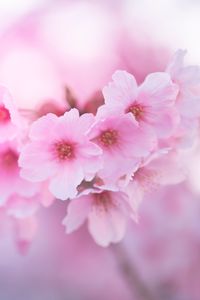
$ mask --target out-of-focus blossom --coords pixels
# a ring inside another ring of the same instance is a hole
[[[174,134],[174,143],[185,148],[190,147],[193,143],[198,133],[199,124],[200,102],[199,92],[200,90],[200,70],[199,66],[184,66],[184,58],[186,51],[182,50],[178,50],[174,55],[172,59],[166,69],[166,73],[167,71],[171,77],[173,82],[177,84],[179,91],[176,102],[176,106],[178,111],[180,115],[181,121]]]
[[[0,144],[0,179],[1,177],[0,184],[0,194],[1,204],[4,204],[8,198],[12,195],[17,194],[23,197],[31,197],[38,192],[38,185],[33,183],[28,182],[24,179],[20,177],[20,169],[18,165],[18,159],[20,151],[16,141],[7,142]]]
[[[167,67],[166,71],[169,73],[174,83],[178,84],[179,91],[176,104],[182,117],[190,118],[190,119],[194,118],[199,117],[200,109],[200,99],[199,95],[200,87],[200,66],[184,66],[184,56],[186,55],[186,51],[180,50],[175,53],[173,58]]]
[[[175,151],[170,151],[167,153],[159,153],[153,157],[150,156],[139,168],[133,175],[128,185],[125,189],[130,199],[134,199],[134,198],[137,193],[142,200],[145,195],[149,196],[148,195],[156,191],[160,188],[164,186],[171,185],[175,185],[179,183],[184,181],[187,177],[188,172],[188,168],[186,163],[184,163],[185,157]]]
[[[21,254],[26,254],[29,249],[29,247],[37,231],[37,220],[35,216],[33,215],[30,216],[21,218],[13,218],[12,222],[13,222],[14,239],[15,239],[16,246]]]
[[[0,89],[0,142],[5,142],[3,141],[14,139],[12,138],[16,137],[19,132],[21,126],[20,121],[20,117],[14,102],[13,101],[7,89],[1,86]]]

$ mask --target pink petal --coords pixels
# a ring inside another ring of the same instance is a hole
[[[104,87],[103,92],[103,94],[105,99],[105,103],[109,105],[117,105],[124,106],[124,104],[127,104],[134,100],[137,96],[137,84],[135,79],[132,75],[125,71],[116,71],[112,77],[113,81],[108,86]]]
[[[184,88],[184,84],[187,87],[191,87],[197,84],[199,85],[200,81],[200,67],[198,66],[187,66],[180,70],[178,78],[178,80],[182,87]]]
[[[29,135],[32,140],[42,140],[46,139],[46,138],[53,129],[55,125],[55,121],[59,118],[57,116],[51,113],[48,114],[40,118],[34,122],[31,126],[30,133]]]
[[[95,242],[101,246],[106,247],[112,242],[114,243],[118,242],[122,239],[125,234],[126,226],[126,219],[121,212],[117,209],[113,208],[108,211],[102,211],[94,210],[89,214],[88,225],[89,231],[93,238],[94,238]]]
[[[160,138],[167,138],[171,136],[174,132],[177,127],[178,123],[179,123],[180,119],[178,112],[173,108],[167,110],[161,114],[159,114],[155,117],[154,124],[152,124],[156,133],[159,139]]]
[[[89,141],[86,141],[82,146],[81,144],[79,151],[79,155],[81,155],[81,156],[86,158],[86,157],[90,158],[88,157],[94,156],[98,156],[102,154],[102,149],[94,143]]]
[[[93,114],[89,113],[84,113],[86,114],[81,115],[78,122],[78,127],[76,127],[80,129],[78,129],[79,131],[79,135],[81,131],[84,135],[87,134],[88,131],[92,125],[95,121],[95,118]]]
[[[82,168],[77,164],[70,164],[70,166],[64,166],[59,172],[56,176],[51,179],[50,180],[49,189],[52,194],[57,198],[61,200],[65,200],[69,198],[74,198],[77,194],[77,187],[81,182],[84,178],[84,176]]]
[[[6,206],[7,214],[16,218],[25,218],[29,217],[35,213],[39,207],[39,199],[38,195],[30,198],[26,198],[16,194],[9,198],[6,204]]]
[[[126,194],[127,192],[128,198],[128,204],[129,204],[131,208],[129,211],[133,220],[137,222],[138,220],[138,210],[141,203],[143,199],[144,195],[144,190],[142,184],[141,184],[135,180],[131,180],[129,184],[125,189]]]
[[[72,141],[77,141],[77,138],[81,139],[82,135],[82,132],[78,134],[77,128],[79,128],[78,123],[79,125],[79,111],[76,109],[71,109],[71,110],[66,112],[63,116],[59,117],[58,120],[55,125],[53,135],[58,139],[68,139]]]
[[[160,184],[163,185],[168,185],[177,184],[185,180],[187,172],[183,164],[182,158],[180,153],[173,153],[169,152],[169,154],[163,156],[152,161],[146,168],[155,172],[153,173],[158,175],[153,179],[156,181]]]
[[[15,237],[17,247],[20,253],[24,255],[25,254],[27,253],[29,247],[31,242],[35,235],[37,231],[37,228],[38,224],[36,219],[35,216],[31,216],[31,217],[20,219],[13,218],[13,222]]]
[[[178,109],[183,117],[194,118],[198,118],[200,115],[200,97],[198,96],[192,95],[191,93],[187,92],[182,92],[180,95],[180,96],[177,101],[177,105]]]
[[[166,72],[170,73],[170,74],[172,77],[172,79],[176,78],[180,71],[183,67],[184,56],[185,56],[187,52],[188,51],[179,49],[180,50],[176,51],[171,60],[166,70]]]
[[[158,73],[153,73],[148,75],[145,79],[145,80],[139,88],[139,98],[138,96],[139,102],[140,102],[150,106],[164,107],[167,105],[171,105],[175,102],[178,92],[178,86],[172,83],[171,79],[169,75],[169,74],[162,72],[156,72]]]
[[[103,157],[104,159],[104,164],[102,169],[98,171],[98,176],[103,179],[104,183],[109,186],[113,184],[113,183],[117,183],[120,178],[120,177],[124,176],[128,174],[132,174],[133,171],[140,161],[141,160],[135,159],[131,158],[133,159],[124,158],[123,156],[115,156],[111,154],[113,153],[105,153]]]
[[[68,210],[67,215],[64,219],[62,223],[62,224],[66,226],[66,232],[69,233],[70,233],[75,230],[83,224],[87,217],[91,209],[92,201],[92,200],[91,196],[82,196],[79,198],[77,198],[73,200],[71,200],[68,206]]]
[[[48,151],[48,147],[42,144],[36,143],[38,142],[32,142],[34,143],[27,144],[22,150],[19,159],[19,166],[22,167],[20,173],[22,177],[33,182],[38,182],[44,180],[45,180],[55,174],[59,167],[59,165],[53,159],[51,155],[51,152]]]
[[[10,122],[7,124],[2,125],[4,126],[0,126],[0,142],[4,142],[10,140],[11,140],[16,137],[16,136],[18,132],[18,131],[14,125]]]

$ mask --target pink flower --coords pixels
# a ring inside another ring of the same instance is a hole
[[[131,113],[135,120],[143,127],[152,128],[156,133],[158,137],[165,137],[171,135],[178,121],[178,115],[174,108],[174,104],[178,91],[177,85],[173,84],[168,74],[160,72],[149,74],[143,83],[138,88],[135,77],[125,71],[116,71],[112,77],[113,81],[108,86],[104,87],[103,92],[105,99],[105,104],[99,111],[99,116],[115,114]]]
[[[176,83],[179,88],[179,92],[176,104],[179,111],[182,117],[194,118],[200,116],[200,98],[199,94],[200,90],[200,66],[184,66],[184,57],[187,51],[182,50],[178,50],[175,54],[168,66],[166,70],[170,75],[174,83]]]
[[[93,127],[89,133],[90,139],[94,142],[103,150],[103,168],[98,172],[98,176],[103,180],[105,184],[115,184],[120,177],[130,174],[137,168],[140,163],[141,159],[148,155],[155,147],[155,142],[154,138],[138,126],[137,122],[133,120],[130,115],[123,115],[119,116],[111,116],[96,122],[96,123]]]
[[[0,142],[4,142],[4,141],[13,139],[17,134],[19,132],[20,120],[18,112],[10,95],[8,91],[4,87],[0,86]]]
[[[23,197],[17,194],[14,194],[8,198],[8,199],[4,206],[6,210],[7,215],[10,216],[20,219],[26,218],[34,215],[38,209],[39,208],[40,200],[40,193],[38,193],[31,197]]]
[[[20,169],[18,165],[19,150],[17,142],[14,140],[11,142],[6,142],[0,145],[0,204],[4,204],[11,195],[17,194],[23,197],[32,197],[39,189],[38,185],[28,182],[20,177]]]
[[[148,193],[152,192],[158,189],[159,187],[169,185],[175,185],[185,180],[187,172],[186,171],[186,165],[184,165],[184,157],[179,153],[175,151],[172,151],[168,153],[161,152],[153,155],[148,158],[134,174],[131,180],[128,185],[124,190],[128,194],[130,198],[134,197],[137,193],[138,197],[137,198],[142,200],[143,196]]]
[[[38,227],[38,223],[36,217],[34,216],[28,216],[30,217],[20,218],[16,218],[14,217],[12,218],[13,232],[16,245],[20,254],[24,255],[27,254],[28,251],[31,243],[37,232]]]
[[[180,115],[180,121],[179,125],[173,135],[173,138],[168,141],[168,144],[174,145],[174,147],[185,148],[191,147],[198,135],[199,126],[200,106],[200,66],[184,66],[184,57],[187,51],[178,50],[173,57],[171,61],[167,67],[166,72],[168,72],[171,77],[173,82],[178,86],[179,90],[176,102],[176,107]]]
[[[130,218],[137,220],[137,211],[135,211],[128,198],[126,194],[122,192],[114,192],[105,191],[97,193],[92,193],[89,195],[85,195],[75,199],[70,202],[68,207],[68,211],[67,215],[63,221],[63,223],[66,227],[67,233],[70,233],[78,228],[88,219],[88,228],[90,233],[96,242],[98,244],[102,246],[108,246],[111,242],[115,243],[120,241],[125,234],[127,224],[127,220]]]
[[[49,179],[49,188],[52,194],[56,197],[63,200],[75,197],[77,193],[77,187],[83,179],[90,180],[94,177],[96,173],[101,167],[101,149],[95,144],[89,141],[87,133],[94,121],[94,116],[91,114],[85,114],[80,117],[77,109],[73,109],[59,117],[53,114],[49,114],[39,119],[32,124],[30,132],[30,141],[22,150],[19,161],[20,166],[22,167],[21,176],[32,182],[42,182]]]

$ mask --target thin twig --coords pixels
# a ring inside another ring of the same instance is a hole
[[[141,277],[137,269],[132,260],[130,261],[125,249],[122,244],[115,244],[117,245],[113,245],[110,247],[114,255],[121,275],[125,281],[133,295],[134,299],[135,299],[136,294],[138,296],[140,300],[158,300],[158,299],[153,293],[149,287],[146,284]]]

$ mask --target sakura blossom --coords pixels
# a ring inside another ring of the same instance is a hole
[[[17,154],[13,155],[13,175],[16,168],[19,179],[32,187],[37,186],[38,190],[29,195],[20,194],[17,188],[14,194],[5,193],[4,199],[7,209],[7,213],[20,217],[20,211],[34,215],[40,205],[47,207],[52,205],[56,199],[65,200],[69,199],[67,214],[63,222],[68,234],[78,228],[87,220],[89,232],[98,245],[104,246],[121,241],[125,235],[130,219],[136,223],[140,220],[139,216],[140,206],[145,198],[153,191],[160,190],[166,186],[177,185],[187,179],[188,165],[187,161],[191,154],[192,144],[185,148],[181,144],[181,139],[185,139],[184,134],[184,125],[186,121],[192,126],[198,123],[198,114],[188,118],[183,117],[179,104],[181,89],[188,89],[186,84],[182,83],[173,76],[178,76],[184,68],[179,68],[178,72],[173,71],[177,63],[171,62],[166,72],[155,72],[147,75],[143,82],[138,85],[134,76],[126,71],[116,71],[112,77],[113,81],[103,88],[104,101],[95,102],[95,107],[90,109],[91,98],[83,108],[71,108],[57,114],[49,113],[49,108],[41,114],[36,114],[37,120],[30,119],[27,135],[21,144]],[[68,106],[77,106],[77,100],[68,89]],[[196,131],[191,130],[191,139],[198,140],[198,136]],[[2,149],[2,164],[6,164],[7,160]],[[1,147],[8,147],[6,142]],[[29,199],[28,206],[26,199],[27,195]],[[5,183],[4,188],[9,191]],[[87,109],[93,112],[88,114]]]
[[[23,197],[31,197],[39,191],[39,187],[36,183],[31,183],[21,178],[20,173],[20,169],[18,164],[18,160],[20,152],[19,146],[17,140],[5,142],[0,145],[0,179],[1,177],[0,184],[0,205],[6,203],[7,199],[11,196],[15,194],[21,195]]]
[[[12,139],[18,135],[20,128],[20,118],[16,105],[13,100],[10,94],[6,88],[2,86],[0,86],[0,142],[3,142],[9,139],[11,140]]]
[[[98,172],[98,176],[103,180],[105,184],[111,184],[118,181],[122,177],[133,172],[138,166],[143,158],[147,156],[156,146],[156,141],[154,136],[149,135],[142,129],[138,126],[137,122],[133,122],[130,115],[123,115],[119,116],[113,116],[97,121],[91,129],[89,133],[90,139],[98,145],[102,149],[103,153],[103,168]]]
[[[191,147],[191,145],[195,140],[195,136],[199,135],[198,134],[199,122],[198,123],[200,107],[199,103],[200,75],[200,70],[199,66],[191,65],[188,66],[184,64],[184,58],[187,52],[186,50],[181,50],[181,49],[176,52],[167,66],[166,71],[170,76],[172,80],[178,87],[179,91],[177,96],[176,105],[176,109],[178,110],[180,117],[180,122],[175,132],[173,137],[174,143],[184,148],[187,147]],[[173,143],[172,139],[169,143]]]
[[[174,55],[172,59],[166,69],[166,72],[170,75],[173,82],[178,85],[179,91],[177,99],[176,104],[182,117],[186,117],[191,119],[199,116],[200,108],[199,94],[200,82],[200,67],[192,65],[186,66],[184,64],[184,58],[187,52],[186,50],[178,50]]]
[[[63,221],[63,223],[66,227],[67,234],[74,231],[84,223],[87,218],[88,220],[88,228],[92,236],[96,242],[98,244],[105,247],[109,245],[112,241],[115,243],[120,241],[125,234],[128,219],[131,218],[136,221],[137,217],[137,212],[134,208],[134,205],[130,203],[128,197],[125,193],[121,192],[99,191],[101,192],[93,192],[90,194],[81,196],[73,201],[70,202],[68,208],[68,213],[66,217]],[[137,198],[132,201],[137,202]]]
[[[179,214],[184,218],[189,218],[189,212],[182,211],[174,194],[164,206],[162,214],[157,207],[167,191],[174,188],[176,192],[187,187],[191,179],[191,164],[195,162],[191,158],[196,153],[199,146],[199,122],[200,118],[199,101],[200,94],[199,83],[199,66],[185,66],[183,62],[185,51],[179,50],[165,68],[148,74],[138,83],[134,72],[119,69],[113,73],[111,82],[100,87],[83,101],[80,95],[80,90],[74,90],[69,85],[62,87],[66,97],[61,105],[60,99],[47,98],[31,109],[15,104],[15,95],[11,96],[6,87],[0,87],[0,220],[2,227],[8,227],[13,237],[15,246],[20,254],[27,255],[40,229],[39,217],[44,210],[47,216],[50,210],[52,215],[56,206],[60,212],[58,225],[62,225],[66,232],[65,240],[74,241],[73,231],[77,231],[77,236],[83,236],[79,243],[84,243],[96,249],[115,247],[117,243],[137,245],[142,235],[148,235],[148,230],[155,230],[154,218],[162,223],[162,218],[165,212],[165,221],[170,214]],[[155,249],[165,258],[165,252],[159,242],[152,239],[149,248],[141,243],[141,250],[155,260]],[[164,289],[161,282],[156,291],[160,296]],[[170,239],[168,235],[164,244],[166,249]],[[153,212],[150,218],[144,207]],[[147,265],[149,258],[144,255]],[[151,292],[147,289],[146,293],[150,296]],[[146,268],[140,263],[142,270]]]
[[[136,195],[142,200],[145,195],[149,196],[148,195],[156,191],[165,186],[176,185],[182,182],[186,179],[189,170],[186,161],[187,157],[185,154],[175,151],[166,151],[154,154],[148,157],[140,166],[135,173],[133,173],[128,185],[125,190],[128,195],[130,199]],[[142,201],[137,201],[139,205]]]
[[[36,217],[34,215],[30,215],[32,216],[29,216],[21,218],[12,218],[13,232],[13,234],[16,246],[19,252],[23,255],[25,255],[28,251],[33,239],[37,232],[38,224]]]
[[[130,113],[137,122],[143,127],[151,128],[158,137],[166,137],[171,135],[175,129],[179,119],[179,116],[174,105],[178,91],[177,85],[172,82],[169,75],[163,72],[152,73],[147,76],[142,84],[138,86],[134,76],[125,71],[116,71],[112,77],[113,81],[108,86],[104,87],[103,92],[105,99],[105,105],[100,110],[99,114],[119,114]]]
[[[88,128],[94,123],[94,118],[92,114],[86,114],[80,117],[77,109],[73,109],[59,117],[53,114],[48,114],[45,116],[40,118],[32,124],[29,137],[30,137],[30,142],[22,149],[18,164],[22,167],[21,176],[31,182],[42,182],[49,179],[49,189],[55,197],[64,200],[75,197],[77,193],[77,187],[83,179],[91,180],[95,174],[101,167],[101,150],[97,145],[90,141],[87,135]]]
[[[125,0],[89,1],[85,0],[41,1],[26,1],[0,1],[1,20],[0,25],[0,190],[0,299],[60,300],[73,299],[102,300],[200,300],[200,225],[200,186],[199,182],[200,140],[200,104],[200,76],[198,40],[199,33],[198,18],[198,1],[162,1],[155,4],[153,0],[133,1]],[[183,49],[175,50],[181,46],[187,47],[189,51]],[[173,2],[180,14],[171,6]],[[24,5],[24,13],[19,14]]]

